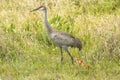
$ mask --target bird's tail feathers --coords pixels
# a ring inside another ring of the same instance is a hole
[[[75,47],[77,47],[80,51],[82,48],[82,44],[78,38],[75,38]]]

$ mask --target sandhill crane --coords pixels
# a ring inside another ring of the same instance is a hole
[[[82,45],[79,39],[74,37],[71,35],[65,32],[62,32],[51,27],[49,23],[48,24],[47,15],[47,11],[45,6],[40,6],[37,8],[32,10],[31,12],[39,10],[43,11],[44,15],[44,22],[47,34],[50,39],[60,48],[61,56],[61,63],[63,60],[63,56],[62,49],[63,49],[67,52],[70,57],[72,61],[73,64],[74,62],[74,61],[73,57],[68,50],[68,47],[75,47],[79,49],[80,51],[82,47]]]

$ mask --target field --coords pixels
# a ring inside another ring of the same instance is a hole
[[[1,0],[0,5],[0,80],[119,80],[120,78],[120,0]],[[83,60],[85,64],[90,66],[92,68],[88,70],[81,66],[79,66],[75,61],[75,64],[72,64],[70,58],[64,50],[64,59],[62,65],[60,62],[60,52],[59,48],[54,45],[51,40],[47,37],[44,25],[43,13],[41,11],[29,12],[33,9],[41,5],[45,5],[47,9],[48,14],[48,20],[52,27],[59,30],[69,33],[74,36],[80,39],[83,45],[83,47],[81,51],[75,48],[69,48],[69,52],[70,51],[74,57],[78,57]]]

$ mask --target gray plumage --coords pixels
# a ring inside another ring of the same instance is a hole
[[[50,39],[60,48],[61,54],[61,63],[63,60],[63,56],[62,49],[63,49],[67,52],[70,57],[72,61],[73,64],[74,60],[73,57],[68,50],[68,47],[75,47],[79,49],[80,51],[82,49],[82,45],[79,39],[74,37],[71,35],[65,32],[62,32],[51,27],[48,22],[47,17],[47,11],[45,6],[41,6],[33,10],[32,11],[40,10],[39,9],[43,11],[44,15],[44,21],[47,34]]]

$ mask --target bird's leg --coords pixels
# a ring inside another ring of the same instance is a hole
[[[60,47],[61,57],[61,64],[63,60],[63,58],[62,47]]]
[[[70,57],[72,61],[72,64],[74,64],[74,60],[73,57],[68,50],[69,49],[65,49],[68,54]]]

